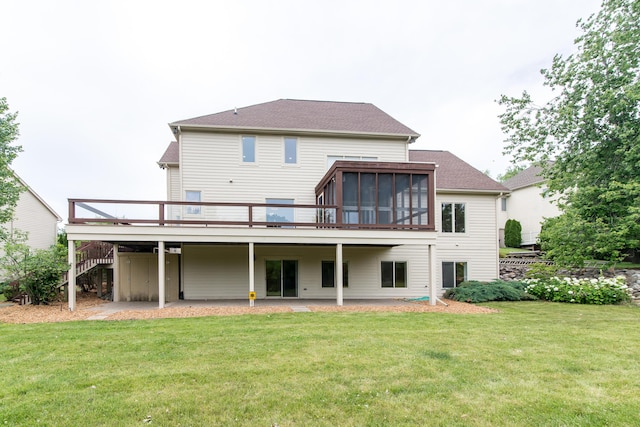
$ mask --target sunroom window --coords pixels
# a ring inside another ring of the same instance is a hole
[[[352,224],[357,224],[358,228],[399,229],[422,229],[435,230],[434,211],[433,207],[435,192],[433,186],[435,170],[435,165],[406,163],[350,161],[336,161],[316,187],[316,200],[322,200],[324,204],[336,206],[335,224],[343,224],[348,227]],[[322,222],[326,222],[327,215],[320,215]]]

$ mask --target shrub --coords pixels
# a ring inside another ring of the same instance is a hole
[[[21,289],[29,295],[34,305],[47,304],[55,299],[58,293],[58,287],[61,281],[62,273],[69,268],[64,257],[63,251],[58,246],[54,246],[48,250],[37,250],[25,260],[23,266],[25,274],[19,280]]]
[[[505,235],[505,246],[510,247],[516,248],[520,247],[522,240],[521,236],[522,228],[520,223],[516,220],[512,219],[508,219],[506,222],[504,231]]]
[[[558,267],[555,265],[549,265],[542,263],[534,263],[529,266],[525,274],[525,277],[531,279],[549,279],[557,275]]]
[[[460,301],[474,303],[492,301],[514,301],[535,299],[532,295],[525,292],[526,284],[521,282],[496,280],[492,282],[469,281],[461,283],[458,287],[449,289],[444,294],[445,298]]]
[[[62,273],[68,269],[67,258],[67,248],[61,245],[53,245],[47,250],[40,249],[32,251],[26,243],[26,234],[15,229],[13,235],[5,241],[4,254],[0,261],[13,288],[11,291],[5,287],[2,292],[6,295],[11,292],[15,293],[17,284],[18,294],[26,293],[30,298],[33,305],[46,304],[54,300],[58,293],[58,287],[61,281]]]
[[[582,279],[553,277],[546,279],[526,279],[523,281],[527,284],[525,291],[529,294],[548,301],[584,304],[615,304],[630,301],[630,297],[628,288],[626,284],[626,280],[622,275],[615,278]]]
[[[17,297],[17,296],[21,294],[18,283],[14,281],[15,282],[6,282],[0,283],[0,294],[4,296],[6,301],[10,301]]]

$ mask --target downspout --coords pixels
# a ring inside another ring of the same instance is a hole
[[[497,276],[496,279],[500,279],[500,251],[499,253],[500,246],[499,242],[500,236],[498,221],[499,211],[497,204],[495,206],[495,230],[496,234],[495,238],[496,250],[496,258],[497,262],[496,269]],[[496,200],[501,200],[505,192],[500,192]]]
[[[438,300],[442,302],[438,297],[436,287],[438,282],[436,273],[437,267],[437,255],[436,244],[433,244],[429,247],[430,264],[429,268],[430,272],[430,283],[429,294],[430,300],[429,304],[435,306]],[[438,165],[435,164],[433,176],[433,207],[432,211],[436,211],[437,199],[437,173]],[[434,231],[436,234],[436,243],[438,242],[437,234],[438,232],[435,228],[436,218],[433,212]]]

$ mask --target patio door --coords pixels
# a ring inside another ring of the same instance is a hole
[[[297,282],[298,272],[298,265],[297,260],[266,260],[266,293],[267,297],[298,297],[298,286]]]

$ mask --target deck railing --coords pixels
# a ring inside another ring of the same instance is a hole
[[[83,244],[76,248],[76,276],[79,276],[89,271],[98,265],[105,265],[112,264],[114,257],[112,244],[105,242],[91,241],[89,242],[84,242]],[[65,285],[68,281],[68,271],[63,273],[61,286]]]
[[[156,201],[89,199],[69,199],[69,224],[108,225],[224,227],[329,228],[366,229],[412,229],[433,230],[434,226],[425,224],[377,224],[343,223],[342,207],[334,205],[254,203]]]

